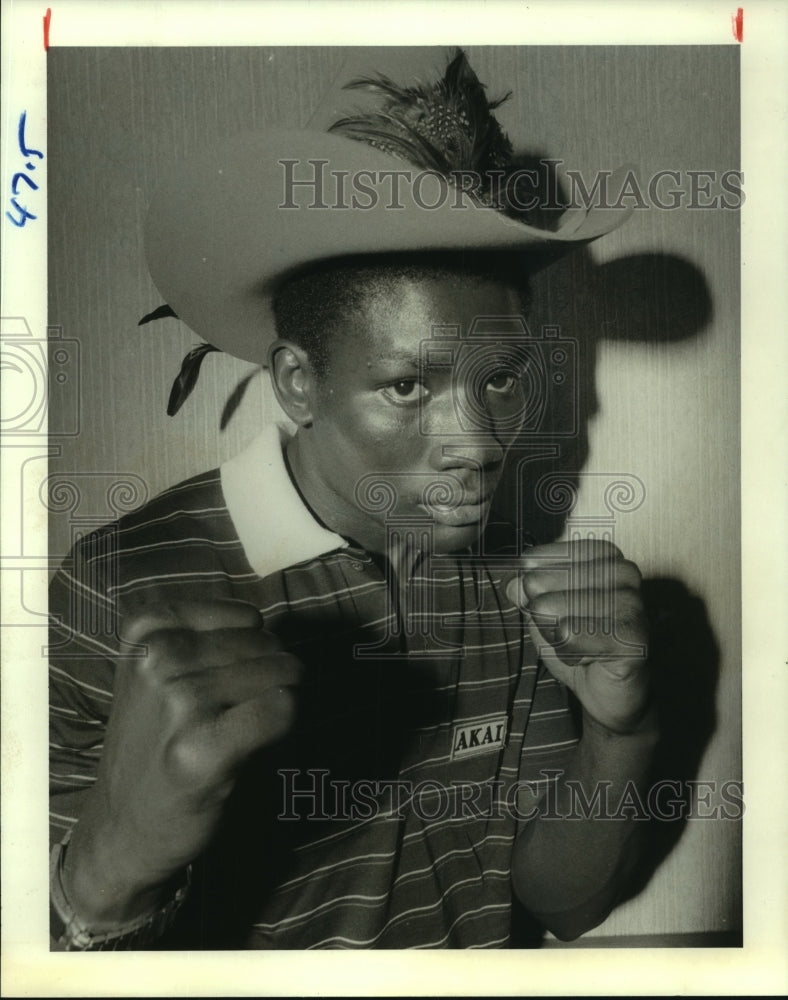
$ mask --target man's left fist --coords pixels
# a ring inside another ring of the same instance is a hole
[[[649,677],[647,666],[647,622],[640,594],[641,573],[633,562],[626,560],[614,544],[596,539],[573,542],[559,542],[530,548],[522,557],[520,575],[507,586],[507,596],[527,614],[528,626],[538,654],[551,673],[574,692],[586,713],[599,724],[616,733],[630,733],[637,729],[648,707]]]

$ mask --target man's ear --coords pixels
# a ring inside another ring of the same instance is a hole
[[[308,426],[313,421],[312,405],[315,377],[307,354],[303,349],[289,341],[277,340],[270,347],[268,355],[268,364],[275,393],[280,405],[291,420],[299,426]]]

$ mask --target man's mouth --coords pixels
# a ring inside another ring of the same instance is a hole
[[[457,498],[457,503],[442,504],[435,502],[418,505],[424,510],[439,524],[455,527],[465,526],[481,522],[489,512],[494,491],[490,491],[484,494],[467,492]]]

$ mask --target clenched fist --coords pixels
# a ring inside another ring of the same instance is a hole
[[[635,731],[647,708],[649,685],[647,665],[647,622],[640,594],[641,575],[635,563],[626,560],[617,548],[607,541],[584,540],[571,543],[561,542],[530,548],[521,559],[522,573],[507,586],[507,596],[528,614],[530,635],[545,666],[577,696],[586,714],[606,729],[623,734]]]
[[[69,844],[63,881],[75,911],[95,926],[118,924],[152,905],[161,886],[202,851],[215,830],[238,767],[255,751],[283,737],[294,721],[294,687],[300,679],[301,664],[282,649],[276,638],[262,630],[259,612],[251,605],[233,601],[145,604],[123,618],[121,634],[126,643],[137,645],[139,655],[118,660],[113,703],[97,779]]]

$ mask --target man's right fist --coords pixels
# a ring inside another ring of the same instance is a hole
[[[300,681],[301,663],[262,629],[259,612],[251,605],[234,601],[143,603],[122,616],[121,638],[139,648],[139,656],[120,659],[116,666],[114,697],[97,777],[66,853],[64,885],[75,910],[98,930],[128,920],[151,906],[162,884],[201,853],[214,832],[238,767],[255,751],[283,737],[293,725],[295,710],[294,686]]]

